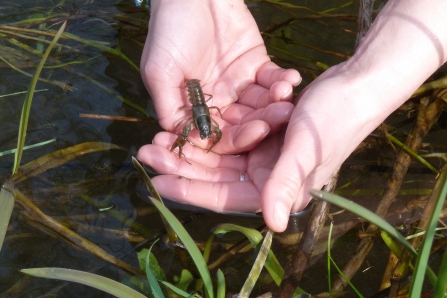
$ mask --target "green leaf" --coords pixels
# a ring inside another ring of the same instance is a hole
[[[178,236],[189,253],[195,264],[203,280],[206,291],[209,298],[214,298],[214,293],[213,286],[210,274],[208,268],[204,259],[200,251],[197,246],[193,240],[178,220],[162,203],[152,197],[148,197],[151,201],[164,217]]]
[[[354,291],[357,295],[358,297],[362,298],[364,297],[351,282],[348,278],[338,266],[334,260],[331,255],[331,242],[332,242],[331,238],[332,236],[333,222],[331,222],[330,225],[328,237],[328,281],[329,285],[328,287],[331,298],[332,296],[332,291],[331,280],[330,276],[331,276],[330,264],[333,264],[336,269],[340,275],[346,282]]]
[[[444,253],[443,260],[442,260],[438,275],[438,279],[436,284],[434,293],[433,297],[445,297],[445,295],[447,288],[447,249]]]
[[[76,270],[61,268],[34,268],[30,269],[25,269],[19,270],[23,273],[37,277],[75,282],[89,286],[100,290],[120,298],[146,298],[145,296],[135,290],[116,281],[94,274]]]
[[[0,191],[0,252],[4,241],[5,237],[14,205],[14,198],[11,191],[6,187],[11,183],[7,181]]]
[[[383,240],[388,247],[397,258],[400,258],[402,254],[402,251],[395,241],[384,231],[381,231],[381,236]]]
[[[163,281],[161,281],[162,284],[177,294],[183,297],[195,297],[195,296],[188,293],[167,282]]]
[[[155,241],[151,246],[146,256],[145,263],[145,270],[148,281],[149,282],[153,297],[156,298],[164,298],[164,296],[160,287],[150,267],[149,256],[151,255],[151,251],[153,246],[157,241]]]
[[[176,285],[177,287],[178,288],[186,292],[189,286],[194,279],[193,276],[188,270],[184,269],[183,269],[179,280]]]
[[[447,167],[444,167],[442,173],[433,190],[431,197],[436,196],[436,202],[431,215],[429,218],[427,229],[420,246],[413,275],[413,281],[410,290],[410,297],[421,297],[422,288],[424,279],[424,274],[428,266],[428,262],[437,224],[441,210],[442,210],[445,199],[447,195]]]
[[[251,243],[254,248],[261,242],[263,238],[261,233],[254,229],[243,227],[238,225],[230,224],[221,224],[216,227],[214,234],[220,234],[229,232],[236,231],[240,232],[246,236]],[[282,268],[273,252],[270,250],[266,261],[265,266],[272,278],[278,286],[281,284],[284,274],[284,269]]]
[[[214,231],[214,234],[224,234],[228,232],[232,232],[236,231],[241,233],[244,234],[251,243],[253,247],[255,247],[262,241],[263,237],[261,233],[255,229],[248,228],[241,226],[233,224],[224,223],[217,226]]]
[[[46,141],[37,143],[32,145],[26,146],[23,147],[23,150],[25,150],[40,146],[45,145],[49,143],[53,142],[57,139],[53,139]],[[14,153],[18,150],[15,148],[16,149],[11,149],[6,151],[0,152],[0,156],[2,156]]]
[[[73,146],[55,151],[51,153],[38,158],[22,166],[19,171],[12,177],[13,181],[17,183],[26,179],[33,176],[40,174],[52,168],[57,167],[74,159],[84,154],[105,150],[115,149],[126,150],[125,148],[113,144],[100,142],[87,142],[79,144]]]
[[[394,143],[400,147],[411,156],[417,160],[422,164],[432,171],[436,174],[439,174],[439,171],[426,160],[407,146],[392,135],[388,133],[385,133],[386,137],[392,142]]]
[[[22,110],[19,129],[18,137],[17,150],[15,154],[14,164],[12,173],[15,174],[18,170],[22,157],[26,134],[30,112],[31,105],[36,85],[42,69],[52,49],[62,34],[65,29],[66,25],[66,20],[60,28],[57,33],[48,47],[39,64],[30,83],[25,99]]]
[[[145,273],[146,267],[146,258],[148,253],[149,255],[149,262],[150,268],[153,273],[158,280],[166,280],[166,277],[163,270],[160,266],[154,254],[147,249],[142,249],[141,251],[137,253],[140,269],[144,271]]]
[[[217,293],[216,298],[225,298],[225,292],[226,288],[225,279],[223,272],[219,269],[217,271]]]
[[[386,232],[394,239],[402,245],[415,257],[417,257],[417,252],[405,238],[392,226],[382,218],[371,211],[351,201],[337,195],[322,191],[316,190],[312,190],[308,192],[312,196],[317,199],[324,200],[332,204],[348,211],[364,219],[369,222],[374,224]],[[430,280],[433,285],[437,284],[436,283],[437,277],[429,267],[427,267],[426,273]]]
[[[256,259],[244,284],[238,296],[239,297],[246,297],[248,298],[255,285],[255,284],[259,277],[270,250],[271,245],[273,236],[273,232],[270,230],[268,230],[264,238],[263,242],[257,255]]]
[[[214,241],[214,234],[212,234],[207,241],[203,252],[203,256],[206,262],[208,263],[211,250],[213,239]]]

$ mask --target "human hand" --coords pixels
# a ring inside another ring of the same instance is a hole
[[[236,157],[217,155],[213,153],[205,154],[203,150],[186,144],[185,155],[193,163],[189,166],[184,159],[172,159],[174,155],[166,150],[176,137],[168,133],[161,133],[154,138],[154,145],[143,146],[137,155],[142,161],[149,164],[163,175],[154,178],[154,184],[163,196],[181,202],[205,207],[217,211],[234,211],[255,212],[261,210],[268,226],[275,231],[283,231],[286,227],[290,212],[303,209],[310,199],[306,191],[311,188],[320,188],[360,142],[411,95],[422,82],[446,60],[447,36],[445,29],[447,20],[444,16],[447,6],[444,2],[442,10],[438,5],[428,5],[424,2],[390,1],[381,11],[353,57],[345,63],[333,67],[320,76],[300,94],[298,103],[293,112],[283,141],[281,133],[272,134],[247,154]],[[424,30],[415,30],[415,25],[424,24]]]
[[[346,71],[342,63],[326,71],[301,93],[286,132],[283,130],[267,137],[248,153],[236,156],[220,155],[211,152],[206,155],[204,150],[187,143],[184,149],[185,158],[180,159],[168,151],[177,136],[167,132],[157,134],[151,145],[142,146],[137,157],[162,175],[153,178],[153,183],[162,196],[178,202],[202,207],[218,212],[262,212],[267,225],[274,231],[282,231],[286,228],[290,212],[303,210],[311,198],[306,192],[312,188],[319,189],[355,148],[385,117],[380,107],[374,107],[374,102],[368,98],[368,91],[363,88],[350,84],[345,75]]]
[[[243,1],[183,1],[151,1],[152,8],[148,34],[141,62],[143,80],[154,101],[160,125],[168,131],[174,131],[176,124],[185,118],[190,112],[181,107],[190,105],[186,96],[185,83],[187,79],[201,79],[204,93],[213,94],[212,105],[221,108],[223,120],[215,112],[213,118],[218,122],[224,136],[212,151],[224,154],[233,154],[249,150],[270,133],[277,131],[289,120],[293,107],[291,103],[293,86],[299,85],[301,78],[296,70],[284,70],[270,61],[255,21]],[[202,141],[194,129],[188,139],[202,148],[209,146],[207,140]]]

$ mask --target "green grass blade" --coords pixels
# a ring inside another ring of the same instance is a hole
[[[226,289],[225,278],[223,273],[219,268],[217,271],[217,293],[216,298],[225,298],[225,293]]]
[[[241,226],[238,225],[225,223],[226,224],[221,224],[216,227],[214,231],[214,234],[223,234],[234,231],[242,233],[251,243],[253,247],[255,247],[261,242],[263,238],[261,233],[255,229],[248,228]]]
[[[388,133],[385,133],[386,137],[392,142],[399,146],[400,147],[411,156],[413,157],[432,171],[436,174],[439,174],[439,171],[426,160],[403,143],[392,135]]]
[[[31,105],[34,93],[35,88],[39,77],[44,64],[50,53],[52,49],[64,31],[66,26],[66,22],[64,22],[53,39],[51,43],[48,47],[39,64],[36,70],[32,79],[26,95],[22,110],[19,129],[17,148],[15,155],[14,164],[12,174],[16,173],[20,165],[21,159],[22,157],[29,117]]]
[[[23,147],[23,150],[25,150],[40,146],[42,146],[55,141],[57,139],[52,139],[47,141],[46,141]],[[11,149],[6,151],[0,152],[0,156],[2,156],[14,153],[18,150],[16,149]]]
[[[444,202],[447,195],[447,167],[444,167],[442,173],[433,190],[433,196],[436,196],[436,202],[431,215],[428,222],[427,229],[419,249],[419,253],[416,261],[415,270],[413,274],[413,281],[411,285],[410,292],[410,297],[420,297],[422,290],[423,283],[424,279],[424,274],[426,270],[434,237],[436,228],[440,213],[443,207]]]
[[[324,200],[332,204],[348,211],[374,224],[386,232],[394,239],[406,248],[413,256],[413,257],[417,257],[417,252],[405,238],[392,226],[382,218],[378,216],[371,211],[351,201],[337,195],[329,193],[322,191],[314,190],[309,191],[310,195],[317,199]],[[435,285],[436,283],[437,277],[429,267],[427,267],[426,273],[432,284]]]
[[[328,280],[328,291],[331,296],[332,294],[332,290],[331,271],[331,238],[332,234],[333,222],[331,221],[329,228],[328,238],[327,249],[327,262]]]
[[[147,174],[143,167],[138,160],[134,157],[132,157],[132,162],[135,167],[139,173],[140,174],[140,178],[143,179],[143,180],[151,194],[151,196],[161,203],[163,204],[163,201],[157,190],[155,188],[150,178]]]
[[[30,269],[25,269],[19,270],[23,273],[37,277],[69,281],[86,285],[100,290],[120,298],[146,298],[144,295],[131,288],[116,281],[94,274],[76,270],[61,268],[34,268]]]
[[[397,258],[400,258],[402,254],[402,251],[395,241],[384,231],[381,231],[381,237],[382,239],[388,247]]]
[[[151,194],[151,196],[164,205],[163,201],[160,195],[153,184],[150,178],[138,160],[134,157],[132,157],[132,160],[133,164],[139,173],[141,179],[143,180]],[[169,241],[173,243],[178,242],[179,237],[178,236],[170,225],[170,223],[162,216],[161,216],[164,225],[168,235]],[[182,258],[181,254],[178,258]]]
[[[341,276],[346,282],[354,291],[357,295],[358,297],[362,298],[364,297],[356,288],[351,282],[348,278],[338,266],[335,262],[331,256],[330,259],[330,260],[338,272]]]
[[[171,290],[175,293],[183,297],[195,297],[195,296],[188,293],[167,282],[163,281],[161,281],[162,284]]]
[[[443,259],[441,263],[440,269],[438,275],[438,280],[435,287],[434,296],[432,297],[445,297],[445,295],[447,287],[447,249],[444,253]]]
[[[154,298],[164,298],[163,292],[162,291],[150,267],[150,263],[149,260],[151,251],[153,246],[157,241],[155,241],[151,246],[146,256],[145,264],[145,268],[146,276],[150,285],[151,290]]]
[[[215,228],[214,234],[220,234],[229,232],[236,231],[243,233],[251,243],[254,248],[261,242],[263,238],[261,233],[254,229],[243,227],[238,225],[230,224],[220,224]],[[282,283],[282,279],[285,273],[284,270],[277,259],[274,253],[270,250],[268,254],[267,261],[265,262],[265,266],[272,278],[278,286]]]
[[[100,142],[86,142],[55,151],[40,157],[22,166],[20,171],[12,177],[13,181],[17,183],[26,179],[42,173],[52,168],[54,168],[66,163],[84,154],[107,150],[117,149],[126,151],[126,149],[115,144]]]
[[[144,271],[146,270],[146,258],[148,254],[149,256],[149,263],[151,270],[157,280],[166,280],[166,278],[165,274],[163,270],[160,266],[158,262],[158,261],[153,253],[150,253],[148,249],[142,249],[141,251],[137,253],[137,255],[139,263],[139,268]]]
[[[213,286],[210,274],[208,268],[204,259],[200,251],[197,246],[193,240],[175,216],[160,202],[156,198],[148,197],[151,201],[164,217],[178,236],[189,253],[195,264],[204,282],[204,284],[208,297],[209,298],[214,298],[214,293]]]
[[[4,241],[5,237],[14,205],[14,198],[12,194],[12,189],[11,192],[8,188],[8,180],[3,186],[0,191],[0,252]]]
[[[210,254],[211,253],[212,243],[214,239],[214,234],[212,234],[207,241],[203,252],[203,256],[206,262],[208,263]]]
[[[357,295],[358,297],[362,297],[363,298],[363,296],[351,282],[346,276],[343,272],[338,266],[332,257],[330,251],[331,253],[331,238],[332,234],[333,222],[330,223],[328,238],[328,243],[327,252],[328,258],[327,262],[328,270],[328,291],[330,295],[331,298],[332,296],[332,292],[331,271],[331,264],[333,264],[336,269],[343,279],[347,282]]]
[[[354,214],[363,218],[367,221],[372,223],[376,225],[381,229],[385,231],[392,237],[404,246],[413,256],[417,256],[417,252],[415,250],[407,240],[392,226],[382,218],[377,215],[371,211],[351,201],[334,194],[329,193],[322,191],[312,190],[309,191],[310,195],[317,199],[323,200],[348,211]]]
[[[16,92],[8,94],[0,95],[0,98],[6,97],[13,96],[21,94],[24,94],[28,92],[26,91],[18,91],[20,92]],[[34,93],[39,92],[48,91],[48,89],[42,89],[38,90],[35,90]]]
[[[245,282],[238,296],[242,298],[246,297],[248,298],[255,285],[255,284],[259,277],[266,260],[269,253],[272,241],[273,236],[273,232],[269,229],[266,234],[255,261]]]
[[[353,1],[349,1],[349,2],[343,4],[337,7],[331,8],[323,11],[317,12],[320,14],[326,14],[330,12],[331,12],[344,8],[353,4]]]

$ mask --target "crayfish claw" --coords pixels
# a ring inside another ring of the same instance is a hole
[[[211,144],[210,148],[207,149],[206,153],[209,153],[214,146],[219,142],[222,136],[222,133],[217,123],[217,121],[215,125],[212,125],[212,132],[216,133],[215,134],[215,137],[212,144]]]
[[[183,153],[182,154],[182,149],[186,142],[186,138],[185,140],[181,134],[178,136],[176,140],[173,144],[170,149],[170,152],[173,152],[174,149],[178,147],[179,149],[179,159],[180,159]]]

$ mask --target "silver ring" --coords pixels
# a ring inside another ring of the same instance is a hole
[[[249,181],[249,178],[247,173],[245,172],[240,172],[240,181]]]

